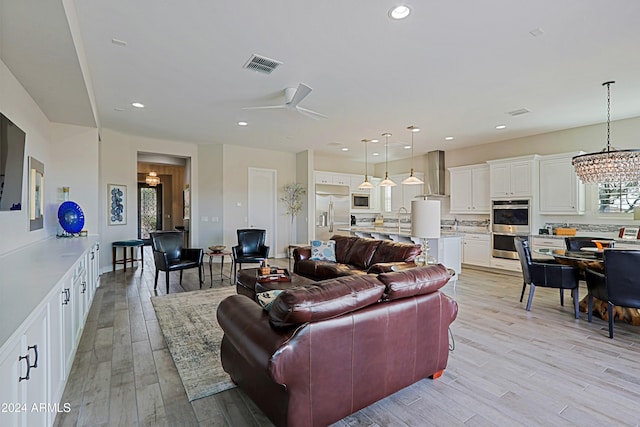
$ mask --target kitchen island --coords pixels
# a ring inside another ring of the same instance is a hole
[[[438,262],[455,271],[457,275],[451,280],[457,280],[457,276],[461,274],[461,249],[462,235],[454,232],[443,232],[440,238],[434,239],[428,239],[429,249],[429,254],[435,258]],[[423,239],[412,237],[410,228],[402,227],[376,227],[352,226],[338,229],[337,231],[348,232],[353,236],[371,238],[381,240],[391,240],[401,242],[411,242],[421,244]]]

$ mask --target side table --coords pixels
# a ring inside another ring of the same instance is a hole
[[[220,281],[223,281],[225,277],[231,280],[232,266],[230,268],[230,275],[226,277],[223,273],[224,263],[224,256],[232,256],[231,252],[226,251],[214,252],[209,250],[205,250],[203,254],[209,257],[209,266],[211,282],[211,288],[213,285],[213,279],[212,266],[213,262],[212,262],[214,258],[220,258]]]

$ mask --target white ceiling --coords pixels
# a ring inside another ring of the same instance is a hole
[[[603,122],[606,118],[606,91],[600,83],[616,79],[612,89],[612,120],[640,116],[640,0],[413,0],[413,15],[402,21],[392,21],[386,14],[396,0],[309,1],[305,0],[164,1],[152,0],[64,0],[71,25],[79,28],[80,60],[77,54],[61,0],[0,0],[0,56],[52,121],[96,126],[89,100],[93,91],[98,122],[104,127],[142,136],[191,142],[234,144],[296,152],[309,149],[361,159],[364,151],[358,141],[391,131],[390,159],[408,157],[401,145],[410,140],[409,124],[423,128],[415,137],[416,154],[437,149],[450,149]],[[245,110],[241,107],[282,103],[284,88],[306,83],[314,89],[300,105],[329,116],[327,120],[315,120],[289,110]],[[269,76],[241,68],[253,53],[284,62]],[[532,112],[513,118],[506,112],[524,107]],[[80,65],[86,55],[89,92]],[[132,108],[132,101],[144,102],[146,109]],[[112,43],[113,38],[127,42],[126,48]],[[538,38],[529,33],[537,28],[543,31]],[[248,121],[250,126],[238,127],[238,120]],[[506,130],[495,130],[497,124],[507,124]],[[352,149],[347,154],[340,151],[343,145]]]

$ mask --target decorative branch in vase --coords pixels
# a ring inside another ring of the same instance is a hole
[[[291,231],[294,221],[296,215],[302,211],[303,203],[303,197],[306,193],[306,189],[299,183],[291,183],[283,186],[282,190],[284,195],[279,199],[286,204],[286,211],[285,213],[291,217],[290,230],[290,239],[291,237]]]

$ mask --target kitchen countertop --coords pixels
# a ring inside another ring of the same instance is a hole
[[[411,237],[411,229],[407,227],[401,227],[399,234],[397,227],[381,227],[359,226],[352,226],[337,229],[340,231],[358,232],[371,233],[375,233],[389,235],[397,235],[405,237]],[[461,237],[463,232],[455,232],[447,230],[442,230],[441,238],[454,237]]]
[[[551,235],[541,234],[533,234],[532,237],[548,238],[551,239],[563,240],[567,237],[593,237],[597,239],[598,237],[603,238],[613,238],[609,236],[595,236],[591,233],[592,234],[576,234],[576,236],[555,235],[555,234]],[[614,242],[634,245],[640,245],[640,240],[614,238]]]

